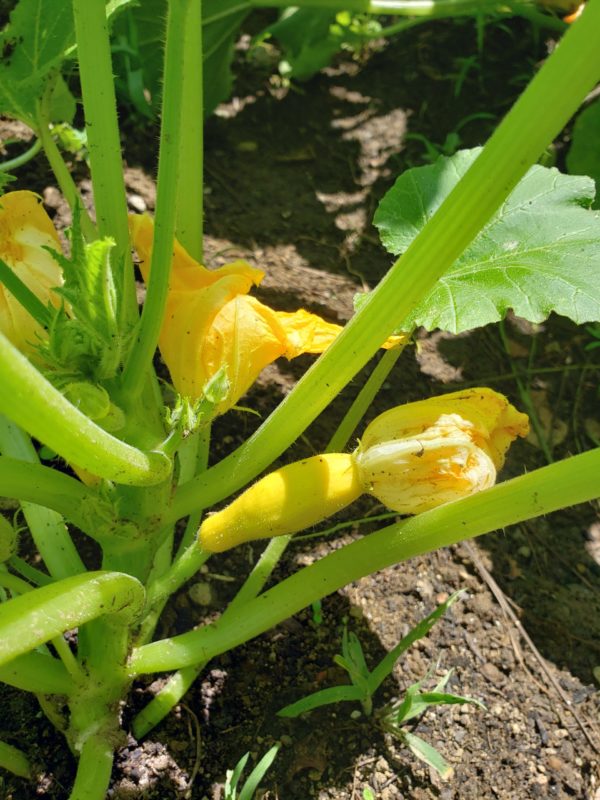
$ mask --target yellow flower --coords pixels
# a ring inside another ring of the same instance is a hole
[[[517,436],[525,436],[528,431],[528,417],[514,408],[504,396],[486,388],[466,390],[397,407],[377,417],[367,428],[359,446],[353,454],[325,454],[288,465],[265,476],[224,509],[208,517],[199,528],[199,542],[206,551],[220,552],[247,541],[293,533],[310,526],[345,507],[363,493],[373,494],[385,505],[402,514],[416,514],[491,487],[502,464],[508,447]]]
[[[40,197],[31,191],[14,191],[0,197],[0,257],[41,301],[46,306],[50,301],[57,306],[61,300],[51,291],[62,284],[62,270],[44,246],[60,251],[60,242],[54,226],[42,206]],[[19,350],[25,353],[31,353],[43,332],[42,328],[6,288],[0,283],[0,329]]]
[[[291,359],[303,353],[319,353],[325,350],[342,329],[303,309],[291,313],[275,311],[248,294],[252,287],[260,283],[265,274],[243,261],[237,261],[214,270],[208,270],[193,259],[176,240],[164,321],[159,340],[162,357],[169,369],[174,386],[180,394],[194,398],[199,397],[207,381],[225,365],[230,386],[228,397],[219,406],[219,413],[224,413],[248,390],[263,368],[281,356]],[[153,222],[147,215],[130,216],[130,229],[144,279],[148,279],[152,248]],[[388,341],[390,346],[399,341],[397,337]]]
[[[490,487],[495,483],[497,472],[503,464],[506,451],[516,436],[526,436],[529,427],[527,415],[516,410],[504,396],[488,388],[473,388],[397,407],[379,416],[367,428],[355,456],[361,480],[366,489],[388,507],[403,514],[415,514]]]

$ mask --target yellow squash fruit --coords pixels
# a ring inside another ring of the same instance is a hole
[[[265,476],[224,509],[208,517],[199,528],[199,543],[207,551],[220,552],[247,541],[293,533],[311,526],[342,509],[363,493],[372,494],[389,508],[402,514],[417,514],[490,487],[494,484],[508,448],[517,436],[526,437],[529,428],[527,416],[515,409],[503,395],[485,387],[457,392],[397,407],[379,416],[368,426],[357,450],[351,454],[326,454],[291,464]]]
[[[200,543],[204,549],[213,552],[220,552],[250,540],[290,534],[311,526],[345,507],[359,497],[363,491],[352,456],[348,454],[324,454],[293,463],[266,475],[242,494],[226,508],[207,518],[200,527]]]

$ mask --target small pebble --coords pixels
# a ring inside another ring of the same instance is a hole
[[[136,194],[128,194],[128,200],[129,206],[135,211],[139,213],[144,213],[147,209],[147,205],[144,199],[140,195]]]

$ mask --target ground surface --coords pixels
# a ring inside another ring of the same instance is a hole
[[[212,664],[175,713],[142,743],[132,741],[118,754],[112,798],[219,798],[224,774],[248,750],[258,758],[277,740],[283,747],[264,783],[265,798],[359,800],[368,786],[379,800],[574,798],[600,800],[598,690],[592,670],[600,664],[600,526],[597,508],[589,504],[387,569],[324,600],[320,625],[309,610]],[[242,63],[234,97],[208,123],[206,170],[207,261],[211,267],[241,256],[268,272],[258,296],[284,310],[305,306],[339,322],[350,317],[354,291],[376,283],[390,264],[370,223],[377,201],[402,169],[423,162],[424,145],[406,134],[420,133],[439,145],[472,114],[502,115],[545,51],[526,24],[490,29],[482,55],[478,54],[473,24],[421,27],[359,63],[347,58],[294,92],[275,90],[260,70]],[[557,458],[591,447],[598,435],[598,351],[584,350],[591,336],[559,318],[534,329],[517,321],[507,323],[504,344],[495,326],[460,337],[419,334],[417,348],[406,351],[378,397],[370,417],[392,405],[464,385],[485,384],[501,390],[522,407],[516,373],[539,410],[548,453]],[[444,782],[349,704],[323,709],[302,720],[279,720],[274,712],[305,694],[345,680],[331,659],[339,648],[344,620],[358,635],[371,665],[451,592],[462,587],[468,591],[428,636],[409,651],[376,697],[376,709],[398,696],[440,659],[438,673],[453,668],[452,690],[480,699],[487,707],[459,706],[430,710],[410,728],[438,748],[455,769],[452,779]],[[41,770],[37,786],[4,777],[0,796],[17,800],[36,797],[65,800],[74,768],[62,742],[31,700],[7,692],[1,719],[2,736],[26,749]],[[210,562],[202,606],[192,600],[199,592],[186,587],[165,614],[160,634],[185,630],[220,609],[260,549],[249,545]],[[147,152],[156,132],[135,130],[126,139],[131,207],[153,209],[153,189]],[[244,402],[265,416],[309,364],[307,358],[269,368]],[[364,379],[363,373],[292,450],[290,459],[322,448]],[[331,537],[296,542],[281,566],[281,575],[376,527],[353,525]],[[215,425],[216,457],[230,451],[258,425],[254,416],[233,411]],[[512,448],[506,476],[545,464],[544,451],[534,439]],[[464,147],[483,142],[494,121],[477,117],[459,128]],[[64,210],[41,165],[37,167],[35,187],[59,218]],[[139,709],[158,685],[136,687],[132,700]],[[383,512],[367,502],[352,509],[355,518]]]

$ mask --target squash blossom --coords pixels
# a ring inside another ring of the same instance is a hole
[[[13,191],[0,197],[0,257],[45,306],[50,302],[56,306],[60,306],[60,298],[51,291],[63,283],[61,267],[44,246],[60,251],[60,241],[52,222],[43,208],[40,197],[31,191]],[[12,294],[0,282],[0,329],[19,350],[25,354],[32,353],[43,332],[42,328]]]
[[[417,514],[490,487],[495,483],[497,471],[502,467],[507,449],[518,436],[526,436],[529,427],[527,415],[516,410],[504,396],[488,388],[474,388],[396,407],[377,417],[367,428],[358,448],[351,454],[324,454],[291,464],[265,476],[224,509],[208,517],[199,528],[199,542],[206,551],[220,552],[247,541],[293,533],[308,527],[335,513],[365,493],[371,494],[392,510],[404,515]]]
[[[218,413],[222,414],[234,405],[248,390],[263,368],[281,356],[291,359],[305,353],[322,353],[343,328],[303,309],[293,312],[275,311],[247,293],[262,281],[265,273],[240,260],[211,271],[196,262],[179,243],[175,241],[168,297],[159,343],[162,358],[169,369],[174,386],[179,393],[194,399],[200,397],[207,382],[225,365],[229,382],[229,396],[218,406]],[[144,279],[148,279],[152,252],[153,222],[148,215],[131,215],[130,229]],[[391,337],[385,346],[392,346],[400,341],[400,337]]]

